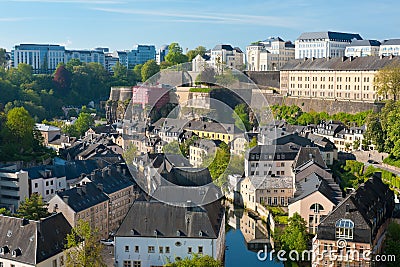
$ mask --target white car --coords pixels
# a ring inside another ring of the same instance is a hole
[[[101,239],[100,242],[105,245],[108,246],[113,246],[114,244],[114,240],[112,239]]]

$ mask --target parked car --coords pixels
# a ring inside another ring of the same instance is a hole
[[[114,240],[112,239],[101,239],[100,242],[105,245],[108,246],[113,246],[114,244]]]
[[[371,159],[367,161],[368,163],[373,164],[378,164],[380,163],[374,160],[371,160]]]

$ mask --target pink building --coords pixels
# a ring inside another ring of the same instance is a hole
[[[169,103],[169,93],[170,87],[162,86],[164,85],[150,86],[143,85],[141,86],[135,86],[131,89],[133,90],[132,97],[132,104],[141,104],[143,108],[147,105],[154,106],[158,109],[159,109],[163,106]]]

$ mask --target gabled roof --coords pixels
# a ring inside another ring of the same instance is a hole
[[[321,154],[319,148],[313,147],[300,147],[300,149],[293,164],[294,169],[297,169],[309,163],[313,164],[314,163],[318,165],[323,169],[327,169],[326,163],[323,159]]]
[[[57,177],[58,178],[66,176],[65,170],[65,166],[55,165],[39,165],[41,166],[30,167],[32,168],[25,169],[28,173],[29,178],[32,179],[37,179],[42,178],[44,179],[49,178],[53,178]]]
[[[358,34],[337,32],[327,31],[325,32],[305,32],[301,34],[298,38],[298,40],[320,39],[339,40],[343,40],[350,41],[353,39],[362,40],[362,37]]]
[[[6,246],[9,252],[0,255],[0,259],[6,259],[12,261],[20,262],[23,264],[36,265],[62,252],[64,249],[66,242],[66,237],[71,231],[72,227],[65,218],[62,213],[58,213],[37,221],[0,215],[0,247],[4,247]],[[19,249],[17,256],[12,256],[12,252]]]
[[[319,192],[323,195],[335,205],[337,205],[342,199],[342,193],[338,184],[336,184],[332,178],[324,178],[320,176],[316,173],[312,173],[307,177],[299,182],[296,183],[296,191],[294,197],[290,201],[290,203],[296,202],[314,193],[315,192]]]
[[[69,201],[65,203],[72,208],[76,212],[82,211],[101,203],[109,200],[109,197],[100,190],[96,185],[91,183],[86,184],[81,186],[77,186],[73,188],[64,191],[60,191],[55,194],[65,202],[67,197]]]
[[[293,177],[280,177],[260,176],[249,176],[248,179],[254,188],[263,190],[266,189],[283,189],[281,188],[292,189],[293,187]]]
[[[115,237],[128,237],[175,238],[180,237],[202,239],[216,239],[223,228],[221,227],[224,222],[224,214],[225,210],[219,201],[214,202],[204,206],[186,207],[170,205],[156,201],[135,201],[117,232]]]

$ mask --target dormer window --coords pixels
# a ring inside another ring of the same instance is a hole
[[[352,221],[348,219],[341,219],[336,222],[336,238],[353,239],[354,225],[353,221]]]
[[[314,211],[314,213],[319,213],[320,211],[324,211],[324,209],[322,205],[317,203],[315,203],[310,206],[310,210]]]

